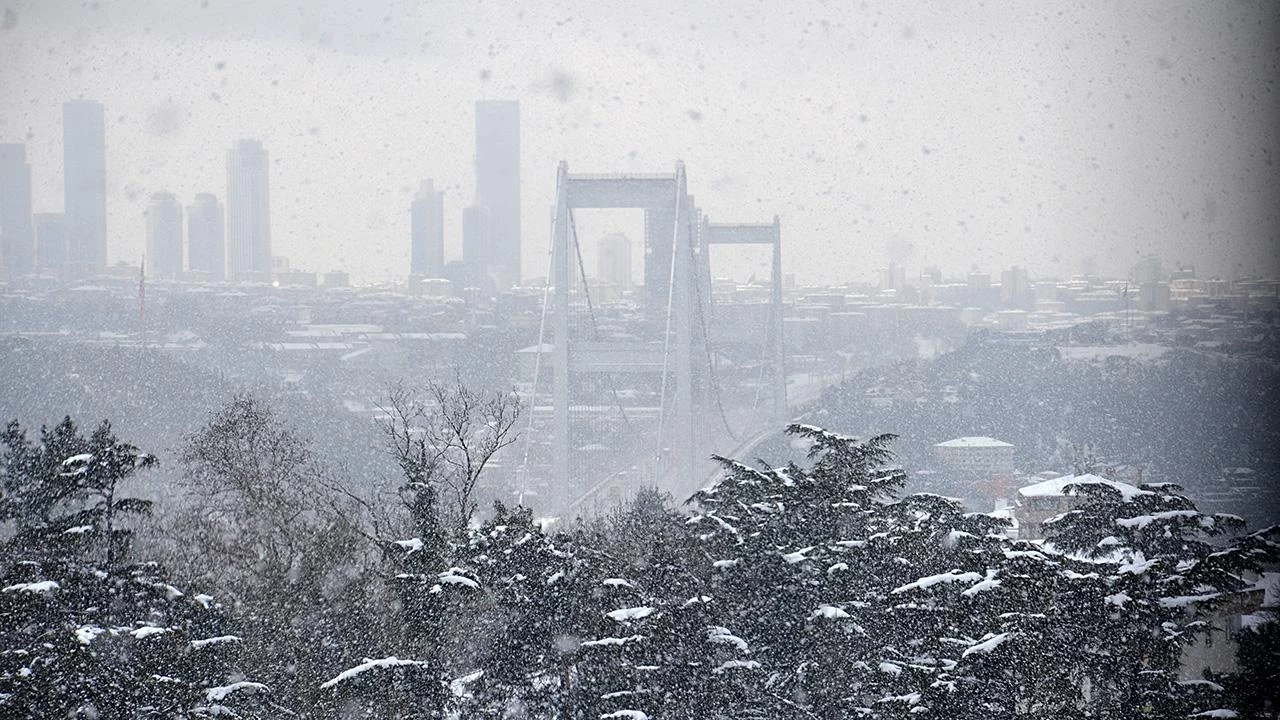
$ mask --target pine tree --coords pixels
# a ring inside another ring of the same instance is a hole
[[[244,680],[235,669],[235,651],[240,641],[231,618],[208,595],[187,595],[169,583],[161,566],[132,559],[130,525],[147,515],[150,504],[124,495],[122,485],[137,471],[155,464],[154,458],[117,439],[105,421],[86,439],[69,418],[52,429],[43,428],[39,444],[28,440],[18,423],[9,423],[0,439],[3,456],[0,502],[4,520],[13,524],[13,535],[0,552],[0,706],[7,717],[132,716],[197,717],[234,711],[242,717],[270,717],[279,710],[267,701],[266,686]]]
[[[1113,607],[1108,620],[1092,629],[1107,640],[1092,657],[1091,676],[1095,683],[1095,711],[1113,717],[1174,716],[1222,708],[1227,699],[1204,698],[1205,685],[1179,681],[1179,666],[1184,647],[1207,628],[1212,612],[1249,587],[1245,577],[1280,559],[1280,530],[1273,528],[1247,534],[1243,520],[1233,515],[1201,513],[1176,484],[1145,484],[1136,488],[1096,478],[1084,478],[1080,484],[1066,488],[1084,497],[1082,505],[1044,524],[1053,547],[1077,557],[1092,560],[1106,587],[1096,592],[1094,600]]]

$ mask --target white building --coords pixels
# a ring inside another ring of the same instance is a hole
[[[957,438],[933,445],[935,457],[944,469],[965,474],[990,476],[1012,472],[1014,467],[1013,460],[1015,445],[989,437],[977,436]]]

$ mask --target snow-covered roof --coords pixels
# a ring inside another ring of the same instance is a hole
[[[1014,447],[1013,445],[993,438],[982,436],[976,436],[972,437],[963,437],[950,440],[936,444],[935,447],[946,447],[950,448],[959,447]]]
[[[1076,493],[1066,493],[1065,488],[1070,485],[1094,484],[1110,486],[1121,493],[1126,502],[1136,496],[1150,493],[1132,485],[1091,474],[1081,475],[1066,475],[1058,478],[1047,480],[1020,488],[1019,495],[1023,497],[1050,497]]]

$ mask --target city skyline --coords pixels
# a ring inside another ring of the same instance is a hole
[[[274,251],[316,271],[342,266],[363,282],[401,277],[409,258],[407,206],[424,171],[430,169],[451,208],[475,201],[472,111],[476,98],[519,98],[522,117],[522,259],[526,278],[543,275],[555,162],[566,158],[575,172],[662,172],[683,158],[705,189],[698,201],[717,218],[780,214],[789,240],[788,266],[805,283],[868,279],[886,263],[995,271],[1016,264],[1039,276],[1069,277],[1090,257],[1106,273],[1117,273],[1152,251],[1213,276],[1276,272],[1274,137],[1275,96],[1264,89],[1275,64],[1275,18],[1252,5],[1139,4],[1056,15],[1033,7],[1009,12],[918,4],[833,8],[802,3],[762,34],[756,9],[718,18],[709,9],[679,8],[676,22],[646,41],[629,34],[642,10],[617,4],[605,20],[583,11],[574,32],[556,32],[556,12],[529,7],[520,22],[497,9],[463,8],[449,28],[426,27],[418,16],[388,26],[341,7],[310,7],[297,19],[283,3],[265,2],[260,12],[279,21],[260,25],[228,8],[117,11],[108,17],[58,0],[18,3],[0,55],[0,142],[27,142],[36,212],[55,212],[60,193],[58,115],[67,98],[93,97],[108,105],[110,259],[136,261],[143,245],[142,211],[151,192],[169,189],[184,199],[222,184],[221,149],[238,137],[259,137],[271,148],[275,214]],[[584,238],[619,230],[639,237],[633,219],[581,218]],[[515,25],[548,31],[549,42],[517,50],[504,41]],[[461,213],[446,216],[446,256],[461,256]],[[205,28],[214,17],[240,34]],[[158,62],[172,66],[162,77],[147,70]],[[353,115],[347,97],[364,98]]]

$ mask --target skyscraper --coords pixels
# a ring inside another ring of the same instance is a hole
[[[6,276],[13,277],[33,272],[35,265],[35,240],[32,225],[31,178],[30,167],[26,161],[25,146],[21,144],[0,144],[0,266]]]
[[[444,264],[443,201],[444,192],[435,190],[432,179],[423,180],[420,188],[411,205],[411,275],[426,277],[442,277]]]
[[[269,282],[272,264],[269,200],[268,154],[259,140],[243,139],[227,153],[227,178],[226,223],[228,254],[228,273],[231,279]]]
[[[632,268],[631,253],[631,244],[629,238],[621,233],[612,233],[601,238],[598,243],[597,262],[597,275],[600,280],[613,284],[622,292],[631,289],[631,272]]]
[[[37,265],[42,271],[50,271],[60,275],[70,259],[68,229],[64,213],[46,214],[33,215],[33,221],[37,246]]]
[[[488,209],[491,250],[486,260],[486,275],[492,277],[498,290],[504,290],[521,281],[520,148],[519,102],[515,101],[478,101],[476,105],[476,205]]]
[[[472,206],[463,209],[462,235],[463,239],[463,263],[466,269],[466,284],[483,287],[486,291],[494,287],[494,277],[492,273],[491,253],[493,245],[489,209],[484,207]]]
[[[93,271],[107,265],[105,130],[103,105],[95,101],[77,100],[63,104],[64,193],[64,209],[68,227],[71,261]]]
[[[223,208],[215,196],[209,193],[201,193],[196,195],[193,202],[187,209],[188,227],[188,267],[191,272],[204,274],[209,280],[221,281],[226,278],[226,269],[225,230]]]
[[[147,257],[152,276],[174,279],[181,275],[183,266],[182,251],[182,209],[173,193],[159,192],[152,195],[146,212],[147,222]]]

